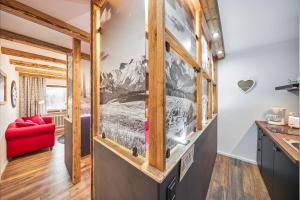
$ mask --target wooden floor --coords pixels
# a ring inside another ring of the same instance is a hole
[[[57,200],[55,199],[67,200],[71,199],[73,200],[90,199],[90,157],[83,158],[81,167],[82,175],[81,181],[78,185],[73,186],[70,180],[66,169],[64,163],[63,145],[57,143],[52,152],[50,151],[43,151],[15,159],[9,163],[2,177],[0,184],[0,200],[9,200],[35,200],[39,199],[44,200]],[[207,200],[266,200],[270,199],[258,170],[256,166],[241,161],[218,155],[208,193]]]
[[[206,200],[270,200],[270,198],[261,176],[259,170],[257,166],[252,164],[246,163],[242,161],[230,158],[224,156],[218,155],[216,161],[208,193]]]
[[[86,157],[82,159],[81,166],[82,175],[80,183],[74,186],[72,184],[66,168],[64,164],[64,145],[57,143],[52,151],[46,150],[14,159],[8,164],[2,176],[2,180],[0,182],[0,200],[17,200],[22,199],[27,200],[54,200],[59,199],[63,200],[74,199],[90,199],[90,157]]]

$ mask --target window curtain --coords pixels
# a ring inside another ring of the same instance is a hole
[[[46,88],[45,79],[43,78],[20,76],[20,107],[20,116],[22,117],[38,115],[43,115],[46,113],[45,98],[45,92]]]

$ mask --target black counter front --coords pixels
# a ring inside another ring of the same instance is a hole
[[[95,196],[97,200],[164,200],[168,199],[167,190],[172,181],[175,180],[176,186],[176,200],[204,200],[206,197],[217,153],[217,117],[214,117],[208,126],[203,130],[201,134],[194,143],[194,162],[180,182],[180,159],[165,176],[161,182],[141,170],[108,148],[100,142],[94,139],[95,150],[94,148],[94,167]]]

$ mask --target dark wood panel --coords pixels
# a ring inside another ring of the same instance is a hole
[[[196,199],[200,200],[205,199],[207,194],[211,177],[213,170],[216,157],[217,153],[217,117],[211,123],[204,131],[195,143],[195,147],[194,162],[193,164],[181,182],[178,183],[177,188],[176,196],[176,200],[192,200]],[[173,169],[171,174],[167,178],[161,186],[160,200],[166,199],[166,192],[165,192],[170,181],[174,176],[179,182],[180,163],[178,163],[175,169]]]
[[[86,156],[90,154],[90,136],[91,138],[90,129],[90,116],[81,116],[81,157],[82,157]]]
[[[299,198],[299,171],[298,166],[293,163],[280,149],[276,148],[274,160],[274,175],[273,182],[274,180],[273,187],[273,195],[272,195],[274,200],[283,200],[281,199],[298,200]]]
[[[94,165],[95,169],[94,173],[95,175],[94,179],[95,189],[95,199],[100,200],[156,200],[158,192],[158,186],[156,182],[152,179],[144,174],[126,161],[111,151],[98,142],[94,142]]]
[[[273,146],[273,142],[264,134],[263,133],[262,140],[262,154],[261,173],[263,178],[266,186],[271,198],[274,198],[272,197],[273,185],[273,169],[274,171],[273,165],[274,155]]]
[[[263,134],[261,130],[261,129],[258,128],[257,143],[257,165],[260,171],[261,171],[262,155],[262,138]]]
[[[256,121],[256,124],[263,132],[265,134],[285,153],[291,160],[294,163],[298,165],[299,165],[299,153],[283,140],[283,138],[286,138],[298,141],[300,136],[295,134],[299,134],[299,129],[291,129],[286,125],[287,126],[283,126],[269,125],[267,122],[263,121]],[[267,127],[271,127],[285,129],[290,134],[283,134],[270,131]]]
[[[64,148],[65,152],[64,155],[65,159],[65,164],[68,171],[70,175],[71,178],[72,176],[72,166],[73,162],[72,149],[73,149],[72,142],[73,139],[72,134],[72,123],[70,119],[66,118],[64,120],[64,141],[65,143]]]
[[[161,184],[160,184],[149,177],[120,157],[108,149],[98,141],[94,141],[95,155],[94,154],[95,162],[95,189],[96,199],[127,200],[141,200],[139,199],[163,200],[167,199],[167,188],[171,181],[175,178],[177,183],[176,190],[176,200],[202,200],[206,198],[217,152],[217,118],[216,117],[197,140],[195,143],[195,149],[194,162],[189,170],[181,181],[179,183],[180,160],[176,165]]]

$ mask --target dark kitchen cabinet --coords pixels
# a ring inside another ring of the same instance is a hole
[[[273,188],[273,198],[271,199],[278,200],[286,199],[291,200],[298,200],[299,198],[299,184],[298,180],[299,176],[298,166],[293,163],[279,148],[275,147],[274,149],[275,153],[274,160],[274,167]]]
[[[260,128],[258,128],[258,132],[257,137],[258,135],[257,140],[257,165],[260,171],[261,171],[261,163],[262,153],[261,154],[262,150],[261,152],[262,148],[261,150],[262,143],[261,145],[262,141],[262,136],[263,134]]]
[[[262,141],[261,145],[262,145],[261,149],[262,153],[261,160],[261,173],[266,186],[271,198],[272,198],[273,184],[273,174],[274,158],[273,143],[264,133],[262,136]]]
[[[272,200],[285,200],[283,199],[292,200],[299,200],[299,184],[298,180],[299,176],[298,165],[294,164],[281,149],[277,147],[277,146],[267,135],[263,133],[261,129],[258,129],[257,159],[257,163],[267,189]]]

